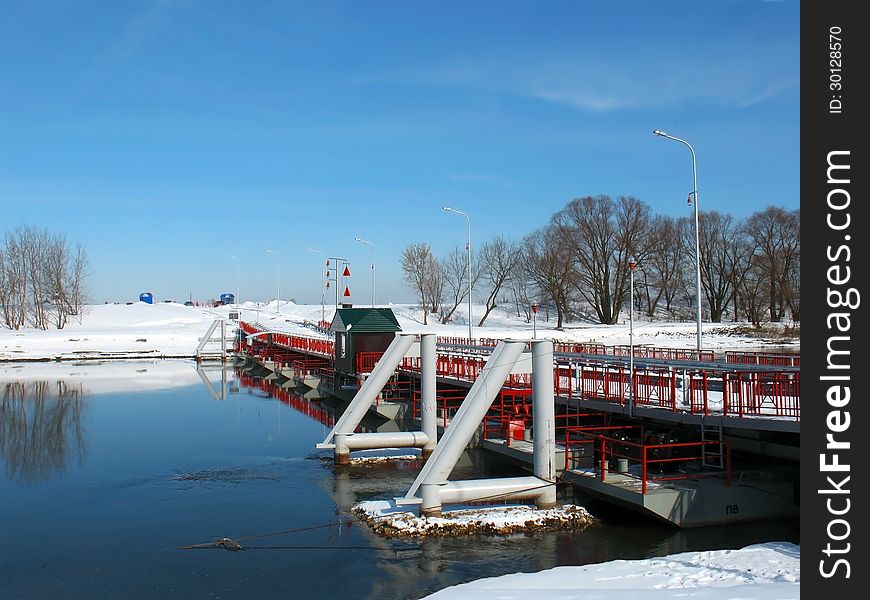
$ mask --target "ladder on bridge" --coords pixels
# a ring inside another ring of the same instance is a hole
[[[722,427],[719,425],[708,425],[704,424],[701,431],[703,444],[702,449],[702,466],[709,467],[725,469],[725,458],[724,443]],[[707,442],[716,442],[716,445],[706,443]]]
[[[209,328],[205,336],[201,338],[196,350],[196,358],[197,362],[207,359],[219,359],[225,362],[228,356],[227,347],[227,327],[225,319],[215,319]],[[206,350],[207,346],[216,344],[220,343],[220,351],[213,350],[209,351]],[[219,337],[215,338],[215,332],[219,329]]]

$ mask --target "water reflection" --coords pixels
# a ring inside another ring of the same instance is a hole
[[[7,479],[26,484],[34,484],[46,481],[65,472],[70,462],[75,461],[80,464],[84,459],[87,447],[82,424],[82,417],[87,405],[80,386],[63,381],[0,381],[0,454],[4,460]]]
[[[209,366],[176,360],[123,361],[16,364],[4,364],[0,370],[0,454],[4,459],[6,479],[27,484],[44,482],[64,474],[71,463],[82,464],[88,448],[83,425],[83,417],[88,405],[86,397],[93,394],[110,394],[129,391],[144,392],[188,386],[199,378],[214,400],[226,399],[227,391],[238,392],[238,385],[228,385],[228,375],[233,373],[222,365]],[[213,381],[216,372],[219,381]]]
[[[350,508],[360,501],[403,496],[419,472],[420,461],[334,467],[329,452],[314,449],[345,405],[333,399],[308,400],[296,390],[280,390],[216,365],[197,371],[193,362],[154,364],[59,366],[60,375],[52,378],[41,368],[24,367],[4,378],[0,367],[0,447],[8,476],[0,479],[0,514],[17,516],[3,521],[3,534],[15,543],[0,545],[0,596],[14,598],[82,598],[109,597],[366,598],[381,600],[416,599],[448,586],[484,577],[623,558],[641,558],[688,550],[736,547],[769,540],[798,541],[796,525],[676,530],[613,508],[577,499],[603,521],[582,531],[399,540],[377,536],[366,525],[351,522]],[[487,451],[473,448],[465,452],[451,479],[517,475],[516,467]],[[178,549],[225,536],[262,547],[248,552]],[[363,422],[370,432],[403,425],[373,417]]]

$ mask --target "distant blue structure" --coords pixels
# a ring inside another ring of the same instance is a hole
[[[235,298],[234,294],[230,293],[224,293],[220,295],[220,299],[223,304],[234,304],[235,302]]]
[[[144,303],[153,304],[154,295],[150,292],[144,292],[139,295],[139,300]]]

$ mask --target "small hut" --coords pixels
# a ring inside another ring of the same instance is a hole
[[[349,374],[357,374],[360,355],[383,353],[394,339],[395,333],[402,330],[391,308],[338,308],[329,330],[335,333],[335,370],[340,373]]]

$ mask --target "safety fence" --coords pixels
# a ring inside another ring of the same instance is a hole
[[[713,477],[725,478],[729,485],[731,481],[731,465],[730,448],[719,441],[671,441],[646,443],[643,428],[634,426],[613,426],[609,427],[566,427],[564,440],[565,454],[565,470],[579,470],[593,473],[607,484],[609,476],[615,474],[620,477],[610,479],[611,483],[618,482],[622,485],[629,480],[639,481],[641,494],[647,494],[651,484],[658,485],[668,482]],[[712,464],[711,457],[720,457],[719,465]]]
[[[711,363],[709,367],[679,362],[701,358],[708,361],[713,353],[646,347],[634,347],[636,358],[661,358],[675,361],[669,366],[639,365],[633,371],[621,359],[630,349],[626,346],[598,346],[606,351],[599,361],[587,354],[571,357],[559,356],[554,366],[554,390],[557,396],[588,401],[600,401],[625,405],[630,402],[636,407],[661,409],[706,416],[712,414],[739,418],[748,417],[800,419],[800,372],[777,371],[778,366],[794,367],[799,365],[799,356],[768,353],[727,352],[727,371],[721,363]],[[286,349],[332,361],[334,349],[333,341],[272,332],[254,339],[249,353],[266,360],[300,360],[284,353]],[[488,356],[480,353],[465,353],[450,345],[468,342],[467,338],[440,338],[435,368],[437,376],[459,382],[474,383],[485,367]],[[355,358],[355,375],[371,373],[383,353],[378,352],[359,352]],[[531,387],[531,373],[512,373],[503,386],[508,389],[527,389]],[[420,357],[405,357],[400,364],[398,372],[420,373]],[[257,326],[242,322],[241,327],[247,334],[262,333]],[[757,371],[758,365],[770,365],[770,372]],[[606,356],[620,356],[620,362],[607,361]],[[320,363],[317,368],[334,368],[334,364]],[[488,343],[495,340],[474,340],[477,344]],[[583,350],[597,349],[589,344]],[[352,380],[343,377],[344,386]],[[412,398],[410,389],[404,397]]]
[[[725,351],[725,362],[733,364],[745,364],[800,367],[800,354],[784,354],[753,352],[733,351]]]
[[[715,414],[736,417],[782,417],[800,420],[800,373],[794,373],[692,369],[640,368],[633,371],[623,366],[597,365],[582,363],[561,362],[556,365],[554,386],[557,396],[609,402],[624,405],[633,399],[633,406],[666,409],[674,412],[681,411],[704,416]]]
[[[377,363],[383,355],[383,352],[357,352],[355,359],[355,365],[356,373],[361,374],[371,373]]]

